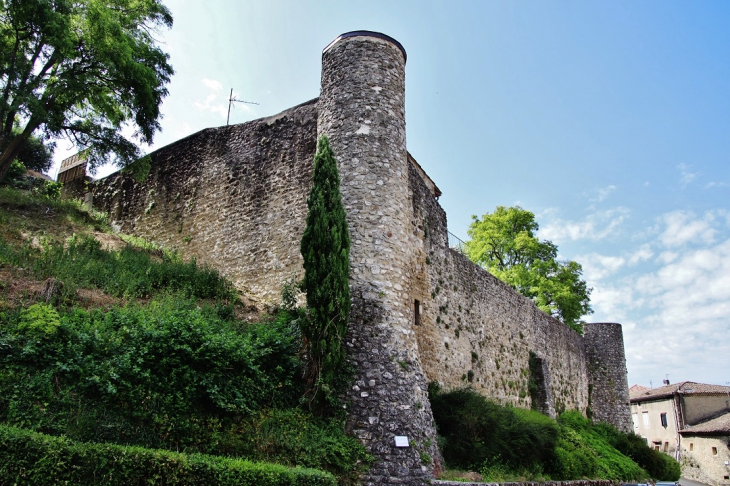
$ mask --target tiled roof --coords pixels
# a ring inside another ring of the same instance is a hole
[[[629,388],[629,392],[631,396],[632,396],[641,392],[649,391],[651,389],[649,388],[641,385],[635,384]]]
[[[726,394],[730,393],[730,386],[713,385],[687,381],[650,389],[642,389],[638,387],[630,389],[630,402],[640,402],[671,397],[675,392],[679,391],[685,395],[711,395]]]
[[[714,418],[686,428],[680,431],[681,434],[698,435],[730,435],[730,411]]]

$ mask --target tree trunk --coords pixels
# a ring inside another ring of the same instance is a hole
[[[15,136],[11,141],[6,148],[3,149],[0,155],[0,179],[1,181],[13,161],[16,159],[23,145],[33,132],[41,124],[31,118],[22,133]],[[10,135],[5,135],[4,139]]]
[[[0,179],[1,181],[6,172],[19,153],[25,140],[25,138],[21,135],[17,135],[0,154]]]

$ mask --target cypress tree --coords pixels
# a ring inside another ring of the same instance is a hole
[[[348,328],[350,305],[349,276],[349,260],[350,238],[339,186],[340,182],[335,156],[325,135],[318,140],[317,152],[314,159],[313,183],[307,203],[308,207],[307,223],[301,242],[301,253],[303,257],[305,273],[302,286],[307,298],[308,314],[301,325],[309,356],[307,372],[307,397],[312,408],[322,410],[334,390],[335,378],[345,362],[345,351],[343,344]]]

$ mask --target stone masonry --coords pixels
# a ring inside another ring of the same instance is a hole
[[[396,477],[401,484],[420,484],[432,475],[434,461],[439,462],[434,427],[427,394],[427,382],[420,363],[410,310],[414,242],[410,228],[413,207],[407,197],[393,198],[395,194],[408,195],[408,159],[405,134],[405,53],[398,43],[388,38],[355,35],[338,37],[323,53],[322,85],[319,103],[318,134],[328,136],[338,160],[342,193],[351,235],[351,272],[352,318],[346,344],[356,368],[356,381],[348,395],[351,405],[349,426],[379,460],[366,479],[367,484],[384,484]],[[410,447],[396,447],[394,436],[407,436]]]
[[[525,298],[448,246],[447,217],[437,200],[440,191],[407,152],[405,132],[405,49],[395,40],[382,34],[364,31],[341,35],[323,51],[321,97],[273,116],[239,125],[207,129],[154,152],[149,176],[142,183],[121,172],[91,184],[95,205],[108,213],[119,230],[154,240],[221,271],[252,302],[261,308],[278,301],[283,283],[293,276],[301,278],[303,272],[299,243],[303,233],[317,136],[328,135],[338,161],[342,193],[351,234],[351,320],[346,345],[357,375],[348,392],[348,432],[360,438],[377,460],[372,469],[362,479],[363,484],[426,484],[442,465],[426,385],[436,380],[446,389],[468,386],[499,402],[527,408],[532,405],[529,389],[531,353],[541,373],[537,408],[550,416],[572,408],[628,431],[631,425],[622,332],[620,324],[587,324],[584,337],[539,310],[530,299]],[[407,447],[397,447],[395,437],[407,437]]]
[[[625,407],[630,410],[629,396],[622,330],[621,325],[616,323],[594,323],[584,325],[584,336],[587,362],[592,380],[589,390],[593,419],[597,421],[611,423],[624,432],[633,432],[633,424],[629,413],[624,412]]]

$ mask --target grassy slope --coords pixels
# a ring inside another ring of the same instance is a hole
[[[345,482],[369,459],[359,442],[344,436],[341,420],[319,420],[297,406],[300,393],[300,339],[293,315],[256,316],[239,299],[233,288],[214,271],[181,260],[153,244],[131,237],[112,234],[104,214],[90,213],[73,201],[55,201],[0,187],[0,416],[0,422],[78,439],[226,455],[328,469]],[[248,323],[254,316],[263,324]]]

